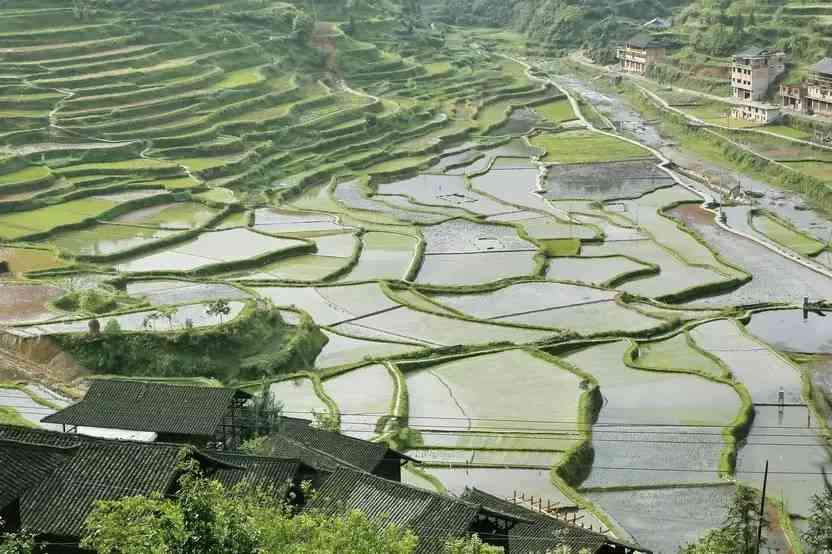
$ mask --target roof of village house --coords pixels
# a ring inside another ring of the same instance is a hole
[[[369,472],[374,471],[382,462],[387,460],[402,461],[413,460],[409,457],[389,448],[384,443],[374,443],[334,432],[321,430],[311,426],[311,421],[302,419],[283,417],[277,434],[303,445],[314,449],[346,463],[340,465],[350,465]]]
[[[826,57],[811,67],[811,71],[816,73],[827,74],[832,74],[832,58]]]
[[[572,552],[587,550],[592,554],[599,552],[604,545],[611,544],[623,546],[630,549],[645,552],[636,547],[611,538],[533,511],[475,488],[467,488],[460,499],[489,508],[506,512],[521,520],[509,530],[507,554],[544,554],[562,546],[568,546]]]
[[[62,464],[45,479],[23,493],[20,499],[21,526],[37,533],[55,536],[75,537],[81,534],[84,521],[97,501],[118,499],[129,496],[146,495],[156,492],[163,494],[171,490],[181,472],[179,465],[181,446],[156,443],[136,443],[117,441],[95,441],[81,444],[73,448],[71,453]]]
[[[121,441],[4,425],[0,426],[0,486],[1,507],[15,498],[20,498],[21,518],[24,526],[39,533],[62,536],[78,536],[83,522],[95,501],[169,491],[180,474],[178,463],[183,448],[199,461],[207,477],[218,480],[228,487],[245,480],[257,486],[280,486],[310,468],[298,460],[249,456],[241,453],[207,452],[176,444]],[[10,482],[18,483],[14,490],[5,485]]]
[[[667,47],[665,43],[659,39],[647,33],[640,33],[625,41],[628,46],[639,48],[662,48]]]
[[[767,48],[755,46],[751,46],[746,48],[739,52],[734,55],[734,57],[739,58],[749,58],[764,57],[779,53],[778,51]]]
[[[244,481],[256,487],[279,488],[290,486],[296,475],[302,470],[311,471],[309,467],[297,459],[289,459],[254,456],[237,453],[210,453],[213,458],[236,467],[218,467],[209,478],[219,480],[225,487],[232,487]]]
[[[361,511],[382,528],[392,525],[410,529],[420,540],[415,554],[432,554],[440,551],[449,538],[461,537],[470,534],[472,526],[481,512],[481,508],[474,504],[371,475],[363,472],[342,468],[333,473],[319,489],[307,509],[320,511],[326,514],[340,514],[354,510]]]
[[[121,380],[102,380],[92,383],[83,400],[43,419],[45,423],[174,434],[205,436],[212,436],[221,423],[231,404],[236,399],[249,399],[252,395],[236,389],[147,383]]]
[[[0,439],[0,497],[0,509],[20,497],[21,493],[36,485],[45,479],[58,467],[63,464],[71,453],[73,447],[67,446],[59,447],[25,443]]]
[[[35,428],[12,425],[0,424],[0,440],[7,441],[13,441],[38,445],[48,446],[65,447],[74,446],[84,442],[90,442],[102,440],[87,436],[71,433],[64,433]]]
[[[268,454],[272,456],[287,458],[296,458],[309,466],[321,471],[332,472],[341,467],[348,467],[359,470],[361,469],[343,460],[341,460],[327,453],[316,449],[278,433],[273,433],[268,438],[266,444],[269,450]]]

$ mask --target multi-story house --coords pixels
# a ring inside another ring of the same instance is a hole
[[[750,48],[736,54],[733,58],[731,77],[732,96],[737,99],[748,101],[759,101],[765,97],[769,88],[781,74],[785,73],[785,53],[761,48]]]
[[[809,77],[805,83],[805,111],[813,114],[828,115],[832,114],[832,58],[824,58],[810,69]]]
[[[660,40],[647,34],[642,33],[637,35],[626,41],[625,46],[618,49],[617,55],[620,62],[620,69],[625,72],[645,75],[652,64],[665,61],[667,48],[665,44]]]

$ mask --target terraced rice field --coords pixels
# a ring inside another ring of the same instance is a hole
[[[765,458],[783,475],[795,470],[801,478],[774,478],[771,498],[785,497],[790,515],[805,516],[808,496],[818,491],[824,421],[803,429],[813,397],[805,386],[801,367],[780,353],[830,354],[828,330],[820,316],[801,317],[800,302],[832,298],[832,277],[806,264],[825,244],[825,234],[801,208],[788,215],[794,226],[741,206],[726,208],[728,229],[703,205],[702,187],[663,165],[653,152],[617,135],[593,130],[560,89],[529,77],[523,64],[469,45],[484,32],[450,28],[443,51],[389,39],[398,20],[380,3],[368,3],[367,33],[359,43],[333,24],[327,41],[289,41],[294,3],[227,0],[219,12],[206,0],[170,9],[207,36],[177,33],[155,7],[118,13],[103,8],[72,27],[39,9],[66,9],[58,0],[38,0],[36,7],[0,5],[0,14],[14,20],[15,39],[0,59],[0,136],[0,331],[24,350],[47,336],[62,347],[118,340],[133,332],[162,346],[189,344],[188,335],[219,341],[229,373],[219,374],[206,353],[161,348],[168,369],[93,365],[100,356],[83,357],[86,373],[124,373],[137,378],[224,379],[256,389],[264,380],[290,415],[329,414],[352,436],[389,441],[423,463],[424,471],[454,493],[472,485],[506,498],[516,491],[571,506],[581,499],[581,517],[616,534],[667,553],[719,523],[735,481],[757,485],[757,470]],[[737,132],[737,136],[810,174],[830,160],[806,161],[804,148]],[[769,427],[787,435],[793,450],[773,449],[765,438]],[[781,392],[789,406],[782,419],[770,410]],[[718,108],[704,104],[700,117],[718,120]],[[412,484],[431,488],[436,483],[408,472]],[[269,20],[268,30],[251,22]]]

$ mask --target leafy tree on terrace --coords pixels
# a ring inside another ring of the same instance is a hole
[[[758,492],[748,487],[739,485],[723,525],[720,529],[708,532],[699,542],[680,548],[680,554],[754,554],[756,550],[756,541],[757,527],[760,520],[760,496]],[[763,516],[763,528],[768,529],[768,523]],[[764,536],[761,544],[765,544]]]
[[[222,325],[223,321],[223,317],[229,315],[231,310],[230,306],[227,300],[223,299],[219,299],[215,301],[210,303],[207,308],[206,313],[208,315],[217,317],[220,325]]]
[[[175,498],[135,497],[99,502],[86,521],[82,546],[101,554],[305,554],[313,552],[317,554],[412,554],[418,544],[418,538],[409,531],[392,525],[381,529],[360,512],[352,512],[336,518],[308,511],[295,515],[289,506],[277,500],[276,491],[256,490],[243,484],[228,490],[218,482],[205,479],[194,465],[186,464],[186,472],[180,480],[180,490]],[[500,554],[502,549],[482,544],[477,536],[450,541],[442,554]],[[30,554],[27,550],[0,550],[1,554]]]
[[[302,45],[307,44],[313,34],[315,26],[315,20],[307,12],[301,12],[294,16],[292,27],[292,38],[298,43]]]
[[[812,497],[813,511],[809,518],[809,528],[803,537],[806,543],[812,548],[812,552],[819,554],[832,552],[832,488],[822,495],[816,495]]]

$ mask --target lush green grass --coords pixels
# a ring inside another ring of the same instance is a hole
[[[813,139],[813,134],[800,129],[784,125],[769,125],[764,128],[764,130],[770,132],[787,137],[805,140]]]
[[[832,163],[829,162],[813,161],[798,162],[792,161],[790,162],[783,162],[788,166],[796,170],[801,173],[827,181],[832,181]]]
[[[651,157],[651,153],[647,150],[636,145],[610,136],[590,131],[579,130],[560,133],[545,133],[535,136],[531,141],[532,145],[546,150],[545,162],[570,163],[584,163],[625,160]]]
[[[553,257],[576,256],[580,254],[581,246],[580,239],[569,238],[565,239],[543,239],[539,241],[545,253],[548,257]]]
[[[42,166],[31,166],[21,170],[0,176],[0,187],[22,183],[39,181],[48,178],[51,173],[48,167]]]
[[[230,73],[220,82],[213,87],[216,90],[220,90],[236,88],[254,85],[262,82],[264,78],[258,68],[247,68]]]
[[[88,198],[24,212],[14,212],[0,215],[0,237],[7,239],[14,239],[24,236],[48,230],[58,226],[74,223],[78,223],[103,212],[115,205],[111,200]]]
[[[763,213],[753,217],[752,224],[757,230],[772,240],[796,252],[810,256],[817,254],[827,246],[824,243],[809,236],[767,214]]]
[[[73,172],[77,172],[85,170],[99,171],[116,170],[132,170],[155,169],[176,167],[175,163],[165,160],[146,159],[138,158],[137,159],[115,162],[107,162],[84,164],[69,167]]]
[[[559,123],[576,119],[575,115],[570,102],[565,99],[563,99],[537,106],[533,109],[550,121],[554,123]]]

